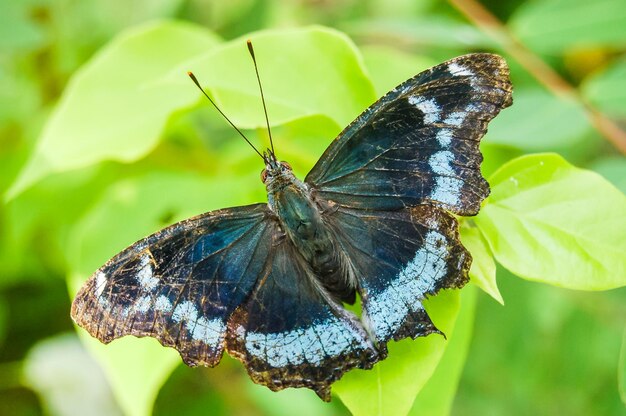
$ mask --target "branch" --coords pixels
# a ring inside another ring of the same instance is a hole
[[[533,76],[550,91],[558,96],[566,98],[573,98],[582,103],[591,122],[599,132],[621,152],[626,154],[626,132],[619,127],[615,122],[596,109],[580,95],[578,91],[539,57],[514,38],[505,25],[480,3],[476,0],[450,0],[448,1],[480,29],[500,43],[505,51],[517,61]]]

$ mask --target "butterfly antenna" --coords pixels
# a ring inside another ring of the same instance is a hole
[[[201,86],[194,74],[190,71],[188,71],[187,74],[204,95],[211,103],[216,109],[241,136],[253,149],[263,160],[267,165],[267,160],[240,130],[234,124],[222,111],[210,97]]]
[[[247,46],[250,54],[253,61],[254,66],[259,88],[262,101],[266,122],[270,143],[271,153],[275,156],[274,148],[273,143],[266,105],[266,104],[258,70],[257,62],[256,61],[253,46],[251,40],[247,40]]]

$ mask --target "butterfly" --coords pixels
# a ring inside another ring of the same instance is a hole
[[[169,226],[131,245],[99,268],[81,288],[72,304],[71,315],[76,323],[105,344],[125,335],[149,336],[178,351],[186,365],[216,366],[225,351],[243,363],[253,381],[276,390],[292,387],[312,388],[323,400],[330,400],[330,385],[351,368],[368,369],[387,356],[387,342],[439,332],[424,309],[423,300],[447,288],[460,288],[467,282],[471,257],[459,240],[458,223],[454,215],[474,216],[489,193],[489,185],[481,175],[479,143],[491,119],[512,103],[509,70],[503,58],[492,54],[478,53],[458,57],[427,70],[402,83],[375,102],[341,132],[302,181],[295,177],[288,162],[279,161],[271,147],[261,155],[265,164],[261,178],[267,190],[269,202],[212,211]],[[344,306],[355,303],[358,297],[362,303],[359,317]]]

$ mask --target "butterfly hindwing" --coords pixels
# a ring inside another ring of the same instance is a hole
[[[105,264],[82,287],[75,299],[72,308],[72,318],[93,336],[106,343],[126,335],[154,337],[164,345],[176,348],[187,365],[214,365],[219,362],[226,343],[230,353],[241,360],[254,380],[275,390],[291,387],[310,387],[326,400],[330,399],[330,384],[353,367],[369,368],[381,357],[355,316],[337,305],[313,277],[307,265],[279,228],[264,204],[211,212],[176,224],[135,243]]]
[[[424,309],[422,302],[426,296],[436,294],[440,289],[461,287],[467,282],[471,258],[459,241],[457,222],[451,215],[436,207],[422,206],[392,211],[379,211],[339,208],[329,219],[341,248],[347,253],[356,277],[363,304],[363,320],[381,344],[393,339],[397,340],[409,337],[423,336],[437,331]]]
[[[357,318],[332,300],[312,275],[307,265],[288,239],[284,238],[274,247],[266,270],[252,296],[231,318],[228,345],[229,353],[238,358],[245,364],[252,379],[275,390],[291,387],[307,387],[316,391],[319,396],[326,400],[330,400],[330,384],[340,378],[345,372],[354,367],[369,368],[381,358]]]
[[[460,215],[476,215],[482,201],[489,194],[489,187],[479,171],[482,157],[478,148],[479,141],[486,132],[487,124],[503,108],[511,104],[511,88],[508,66],[500,56],[489,54],[470,54],[453,59],[421,73],[400,85],[376,102],[347,127],[329,147],[308,175],[305,181],[314,187],[320,197],[348,207],[386,210],[412,206],[430,201]]]
[[[210,212],[175,224],[139,241],[113,258],[97,271],[82,287],[72,305],[72,318],[93,336],[106,343],[125,335],[154,337],[164,345],[176,348],[188,365],[214,365],[218,363],[223,351],[228,320],[233,311],[249,296],[264,268],[270,247],[271,236],[266,204],[258,204]]]

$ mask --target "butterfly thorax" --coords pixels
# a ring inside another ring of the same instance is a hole
[[[353,304],[355,292],[345,258],[337,248],[332,231],[324,220],[324,207],[316,201],[311,191],[307,185],[294,176],[290,168],[287,164],[284,169],[268,174],[265,184],[268,192],[268,201],[270,209],[275,213],[281,228],[286,236],[293,244],[317,279],[330,293],[335,299]]]

